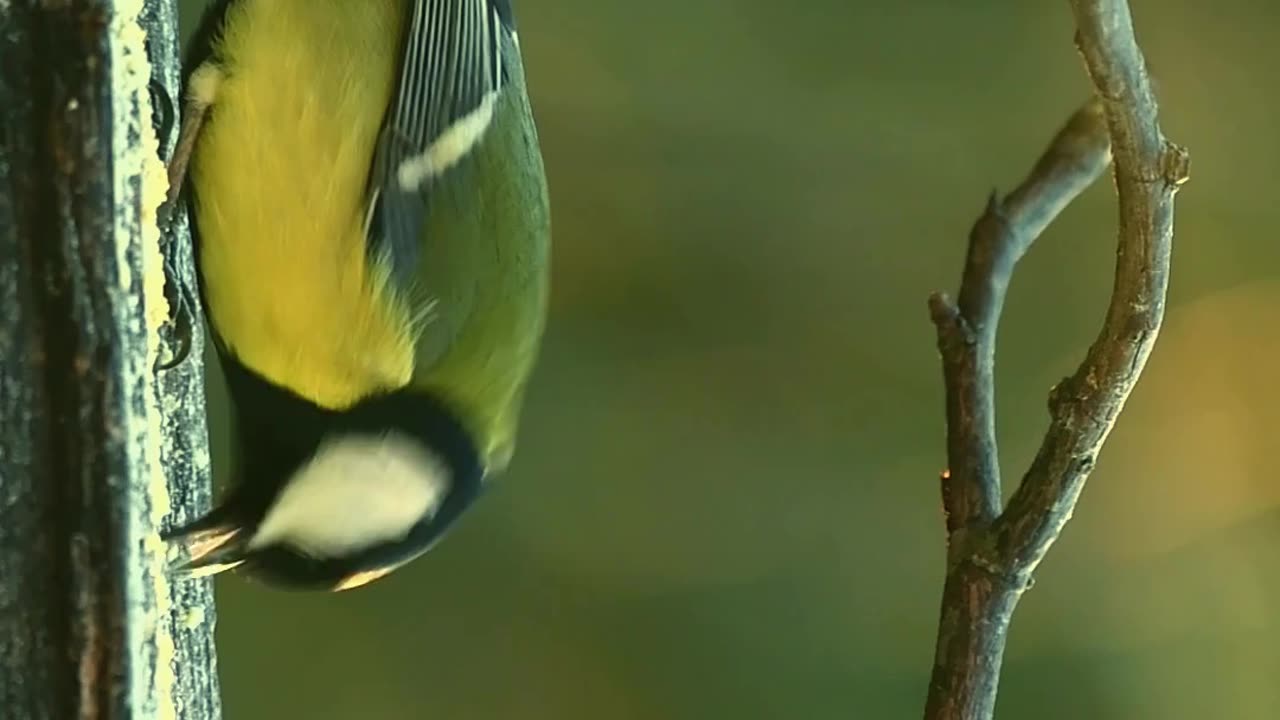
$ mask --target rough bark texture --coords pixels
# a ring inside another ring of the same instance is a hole
[[[167,315],[156,207],[165,190],[148,101],[148,51],[159,79],[172,83],[176,75],[176,14],[170,0],[88,0],[0,0],[0,355],[0,707],[5,718],[217,718],[219,707],[212,638],[213,599],[207,583],[170,587],[156,527],[173,508],[183,517],[204,508],[210,496],[199,346],[173,371],[152,370],[168,351],[159,340]],[[178,265],[189,280],[192,273],[188,252]]]
[[[172,524],[181,524],[207,512],[213,499],[206,418],[204,373],[203,318],[196,298],[197,278],[185,212],[178,212],[175,225],[166,241],[174,244],[169,271],[178,275],[189,292],[186,301],[191,345],[186,360],[173,369],[159,373],[157,390],[163,422],[161,455],[167,475]],[[170,601],[167,631],[174,641],[172,706],[179,720],[215,720],[222,715],[214,640],[215,612],[212,580],[206,579],[167,585]],[[166,163],[176,143],[181,103],[178,0],[147,0],[141,18],[147,33],[147,52],[152,61],[151,77],[171,99],[171,131],[159,140]],[[169,292],[172,300],[182,300]]]
[[[934,666],[925,709],[926,719],[975,720],[993,717],[1006,634],[1019,598],[1031,584],[1032,575],[1070,517],[1098,454],[1144,367],[1163,319],[1172,239],[1174,193],[1188,177],[1187,151],[1166,141],[1158,125],[1156,103],[1125,0],[1071,0],[1077,24],[1077,43],[1095,87],[1097,97],[1074,115],[1022,184],[1002,200],[994,195],[973,229],[956,303],[940,293],[929,299],[942,359],[946,399],[948,471],[943,475],[942,498],[947,520],[948,559]],[[1050,427],[1029,470],[1003,511],[994,414],[994,354],[997,328],[1014,266],[1048,224],[1104,171],[1113,150],[1120,212],[1116,278],[1104,325],[1079,368],[1050,393]]]

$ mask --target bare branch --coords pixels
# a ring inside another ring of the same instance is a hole
[[[940,293],[930,298],[931,313],[937,328],[946,389],[949,469],[944,478],[944,507],[947,513],[949,537],[970,526],[985,527],[999,514],[1001,499],[994,411],[994,357],[998,325],[1015,265],[1041,233],[1069,203],[1100,176],[1110,159],[1110,145],[1100,103],[1094,99],[1080,108],[1058,132],[1027,178],[1002,201],[994,193],[972,229],[957,304]],[[949,545],[956,552],[959,543]]]
[[[1029,177],[1002,201],[994,195],[972,230],[957,303],[938,293],[929,300],[943,366],[946,399],[948,471],[943,475],[943,503],[947,515],[948,559],[934,667],[925,718],[977,720],[992,717],[1006,635],[1012,615],[1035,570],[1069,518],[1102,445],[1142,371],[1162,321],[1169,269],[1174,192],[1187,179],[1187,153],[1164,139],[1157,122],[1155,101],[1125,0],[1071,0],[1079,28],[1077,40],[1098,96],[1073,116],[1034,167]],[[1003,513],[994,414],[994,354],[997,328],[1014,266],[1056,215],[1103,172],[1113,146],[1120,211],[1116,280],[1103,327],[1078,370],[1055,389],[1050,398],[1051,424],[1033,464]]]
[[[1057,134],[1025,180],[1002,201],[993,194],[971,232],[958,304],[937,293],[929,301],[937,329],[946,391],[949,471],[943,475],[943,500],[948,522],[948,572],[927,718],[988,718],[993,707],[1008,622],[1027,580],[1016,568],[1004,566],[991,547],[989,526],[998,516],[1001,496],[994,414],[994,358],[997,329],[1011,276],[1017,262],[1060,211],[1102,174],[1110,158],[1110,145],[1101,104],[1094,99],[1078,110]]]
[[[1134,33],[1127,3],[1114,0],[1076,0],[1072,3],[1079,27],[1077,42],[1103,104],[1115,151],[1115,173],[1119,202],[1119,235],[1114,288],[1103,326],[1077,372],[1056,387],[1050,398],[1051,425],[1031,467],[996,526],[999,550],[1013,565],[1033,571],[1069,518],[1100,450],[1141,373],[1158,334],[1164,314],[1173,233],[1174,193],[1188,179],[1189,159],[1186,150],[1165,140],[1157,121],[1157,106]]]

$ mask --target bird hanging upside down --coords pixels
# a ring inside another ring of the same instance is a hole
[[[179,573],[206,574],[234,567],[276,586],[338,591],[363,585],[418,557],[440,539],[511,459],[524,390],[538,351],[547,307],[550,227],[545,176],[527,94],[510,0],[220,0],[206,12],[184,71],[187,100],[170,177],[172,202],[185,182],[203,301],[234,408],[236,464],[231,491],[211,513],[164,536],[185,551]]]

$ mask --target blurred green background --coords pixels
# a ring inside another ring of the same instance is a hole
[[[1011,188],[1086,91],[1066,2],[774,0],[519,1],[522,43],[552,188],[555,233],[553,313],[513,469],[445,544],[404,571],[357,592],[322,596],[282,594],[231,577],[218,580],[220,657],[227,717],[506,719],[898,718],[918,716],[930,667],[944,552],[936,477],[943,464],[940,376],[924,299],[931,290],[954,288],[968,228],[991,187]],[[1274,369],[1280,350],[1280,210],[1276,205],[1278,4],[1256,0],[1134,2],[1140,38],[1160,78],[1165,130],[1193,151],[1193,180],[1179,197],[1173,291],[1164,335],[1066,534],[1047,560],[1015,620],[998,709],[1002,718],[1280,718],[1280,479],[1273,470],[1280,414]],[[1005,475],[1016,480],[1039,442],[1048,387],[1071,370],[1094,334],[1110,287],[1115,211],[1111,183],[1101,181],[1046,234],[1016,277],[1001,338],[999,412]],[[216,412],[215,443],[225,439],[225,416]]]

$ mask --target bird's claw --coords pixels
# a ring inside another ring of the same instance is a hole
[[[166,201],[157,211],[157,221],[161,234],[162,250],[164,257],[165,295],[169,305],[169,339],[173,349],[169,359],[156,362],[155,371],[171,370],[185,361],[191,352],[195,327],[195,302],[189,287],[182,279],[176,239],[176,214],[173,209],[177,202]],[[169,149],[173,144],[172,134],[177,124],[176,106],[165,85],[153,77],[148,86],[151,101],[153,118],[162,158],[169,156]]]

